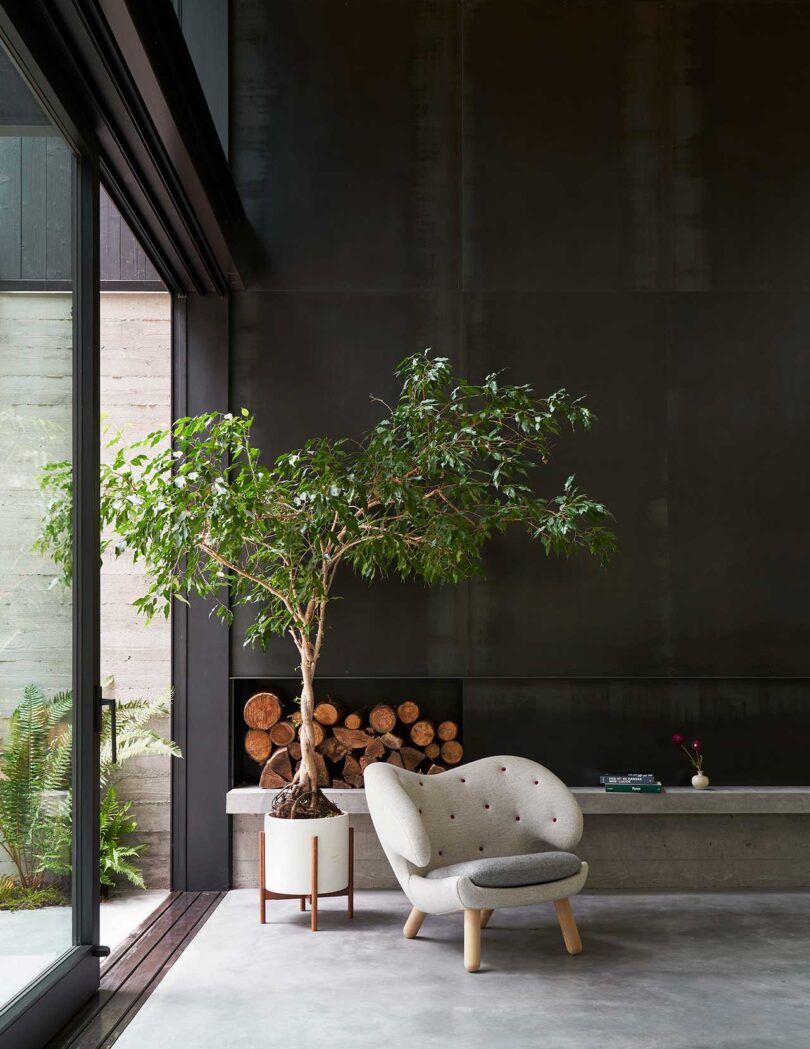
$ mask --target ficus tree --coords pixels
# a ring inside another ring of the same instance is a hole
[[[297,815],[322,815],[331,807],[317,789],[313,734],[314,680],[338,573],[345,566],[369,581],[390,574],[421,579],[426,585],[453,584],[482,572],[484,546],[493,535],[518,525],[548,553],[569,555],[583,549],[606,565],[615,545],[607,507],[577,489],[571,476],[559,495],[542,495],[534,482],[563,427],[590,429],[595,418],[587,407],[564,390],[539,398],[528,385],[510,385],[492,373],[479,386],[454,376],[448,360],[425,352],[406,358],[396,371],[403,388],[393,407],[379,400],[382,418],[359,441],[316,439],[265,464],[251,438],[253,419],[246,408],[238,415],[214,413],[176,420],[170,433],[159,431],[126,447],[119,437],[114,459],[101,469],[101,520],[114,532],[116,554],[128,550],[145,565],[149,589],[134,603],[148,617],[169,613],[174,599],[186,601],[191,594],[213,600],[217,615],[230,624],[234,607],[249,606],[254,612],[245,641],[264,645],[274,635],[288,636],[300,654],[301,764],[290,791]],[[39,543],[69,572],[69,475],[65,464],[53,464],[45,473],[45,485],[52,494]]]

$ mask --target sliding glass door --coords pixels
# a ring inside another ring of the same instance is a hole
[[[98,985],[97,793],[97,528],[97,289],[96,254],[98,181],[93,158],[86,156],[64,135],[37,86],[25,78],[10,52],[0,45],[0,463],[0,839],[0,1048],[42,1044]]]

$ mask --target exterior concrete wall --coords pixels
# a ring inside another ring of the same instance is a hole
[[[128,440],[135,440],[154,430],[169,427],[171,408],[171,301],[168,293],[113,293],[101,294],[101,364],[102,458],[113,454],[104,450],[104,435],[123,430]],[[131,602],[145,591],[144,573],[127,554],[117,559],[110,551],[105,555],[101,576],[101,677],[113,677],[104,694],[120,700],[164,696],[169,706],[171,677],[171,635],[169,622],[160,619],[148,624],[134,610]],[[148,888],[169,888],[170,872],[170,759],[150,757],[131,760],[123,769],[117,782],[119,796],[134,800],[133,812],[138,822],[136,841],[147,844],[141,863]],[[168,717],[154,727],[167,737],[171,731]]]
[[[585,815],[585,831],[577,853],[589,863],[588,889],[620,889],[650,891],[773,889],[804,889],[810,886],[810,816],[798,814],[742,814],[738,815],[703,815],[635,816]],[[355,875],[357,888],[388,888],[397,886],[368,815],[352,814],[349,821],[355,829]],[[263,817],[256,815],[240,815],[233,818],[233,888],[256,887],[258,877],[258,837]]]
[[[54,565],[31,549],[46,503],[39,489],[39,472],[46,462],[70,457],[72,319],[68,293],[0,293],[0,554],[4,568],[0,594],[0,738],[26,684],[35,683],[49,691],[71,687],[71,602],[69,593],[52,584]],[[123,429],[131,440],[169,424],[171,406],[170,295],[159,293],[105,293],[101,295],[101,389],[102,429],[111,432]],[[143,591],[143,574],[127,555],[119,559],[106,555],[101,576],[101,674],[112,679],[104,694],[120,699],[168,694],[171,677],[169,624],[160,620],[148,625],[135,614],[130,602]],[[149,888],[169,886],[170,783],[168,759],[149,758],[130,761],[119,780],[119,796],[132,799],[139,826],[137,840],[147,843],[142,865]],[[168,735],[168,718],[159,729]],[[0,859],[0,875],[7,871]]]
[[[67,294],[0,293],[0,523],[0,563],[4,566],[0,583],[0,739],[6,735],[8,718],[21,699],[24,686],[34,683],[49,691],[70,688],[72,670],[71,637],[71,594],[53,586],[54,566],[32,549],[45,504],[39,488],[39,474],[44,463],[71,457],[72,354],[72,306]],[[0,875],[14,871],[4,854],[0,854]]]

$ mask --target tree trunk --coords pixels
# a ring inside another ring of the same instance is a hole
[[[302,688],[301,701],[301,726],[299,732],[299,739],[301,746],[301,765],[293,781],[306,790],[315,791],[318,786],[318,776],[315,758],[315,749],[316,743],[313,730],[314,710],[315,705],[313,684],[315,667],[314,649],[307,639],[303,637],[300,651],[301,655]]]

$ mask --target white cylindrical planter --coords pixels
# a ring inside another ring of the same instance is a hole
[[[313,836],[318,838],[318,877],[317,894],[325,894],[345,890],[349,883],[349,814],[343,813],[337,816],[315,819],[284,819],[266,815],[264,820],[265,874],[265,889],[270,892],[294,896],[309,895],[312,891]]]

